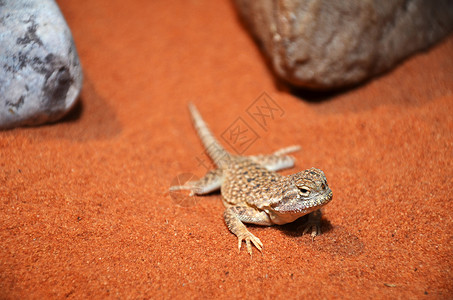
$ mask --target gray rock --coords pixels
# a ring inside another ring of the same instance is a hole
[[[246,0],[235,0],[237,7],[246,23],[263,47],[277,74],[284,79],[297,86],[318,89],[331,89],[355,84],[390,69],[401,60],[417,51],[425,49],[450,33],[453,28],[453,0],[393,0],[389,1],[373,0],[368,1],[358,0],[331,1],[319,0],[290,0],[282,1],[264,0],[260,1]]]
[[[54,121],[62,117],[75,103],[81,88],[83,76],[78,57],[71,33],[56,3],[51,0],[0,0],[0,128],[9,128],[24,125],[35,125]]]

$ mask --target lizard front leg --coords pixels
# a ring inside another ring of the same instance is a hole
[[[301,228],[303,230],[303,234],[305,234],[311,231],[312,241],[316,235],[317,236],[321,234],[321,221],[322,215],[321,208],[317,210],[312,212],[307,216],[308,218],[306,222],[300,226],[300,230]]]
[[[247,251],[252,256],[251,242],[260,251],[262,250],[263,244],[258,238],[248,231],[243,222],[247,223],[251,223],[259,225],[273,225],[268,215],[263,211],[259,211],[251,207],[243,206],[229,206],[224,212],[224,219],[227,226],[231,232],[237,236],[238,240],[238,251],[240,251],[242,244],[243,239],[246,243]]]

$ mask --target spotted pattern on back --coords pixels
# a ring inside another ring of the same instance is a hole
[[[262,166],[245,157],[236,156],[232,158],[232,163],[227,166],[223,171],[224,179],[221,188],[221,193],[224,198],[225,205],[233,205],[243,203],[253,206],[254,202],[274,197],[275,191],[270,187],[281,181],[282,176],[277,173],[269,171]]]

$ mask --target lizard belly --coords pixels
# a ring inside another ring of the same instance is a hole
[[[273,223],[279,225],[290,223],[294,221],[307,214],[306,212],[292,213],[278,214],[271,210],[265,210],[268,215]]]

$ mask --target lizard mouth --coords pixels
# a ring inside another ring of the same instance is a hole
[[[323,197],[321,201],[322,203],[322,205],[324,205],[331,201],[333,197],[333,194],[331,190],[329,188],[329,192],[324,196],[326,197]]]

